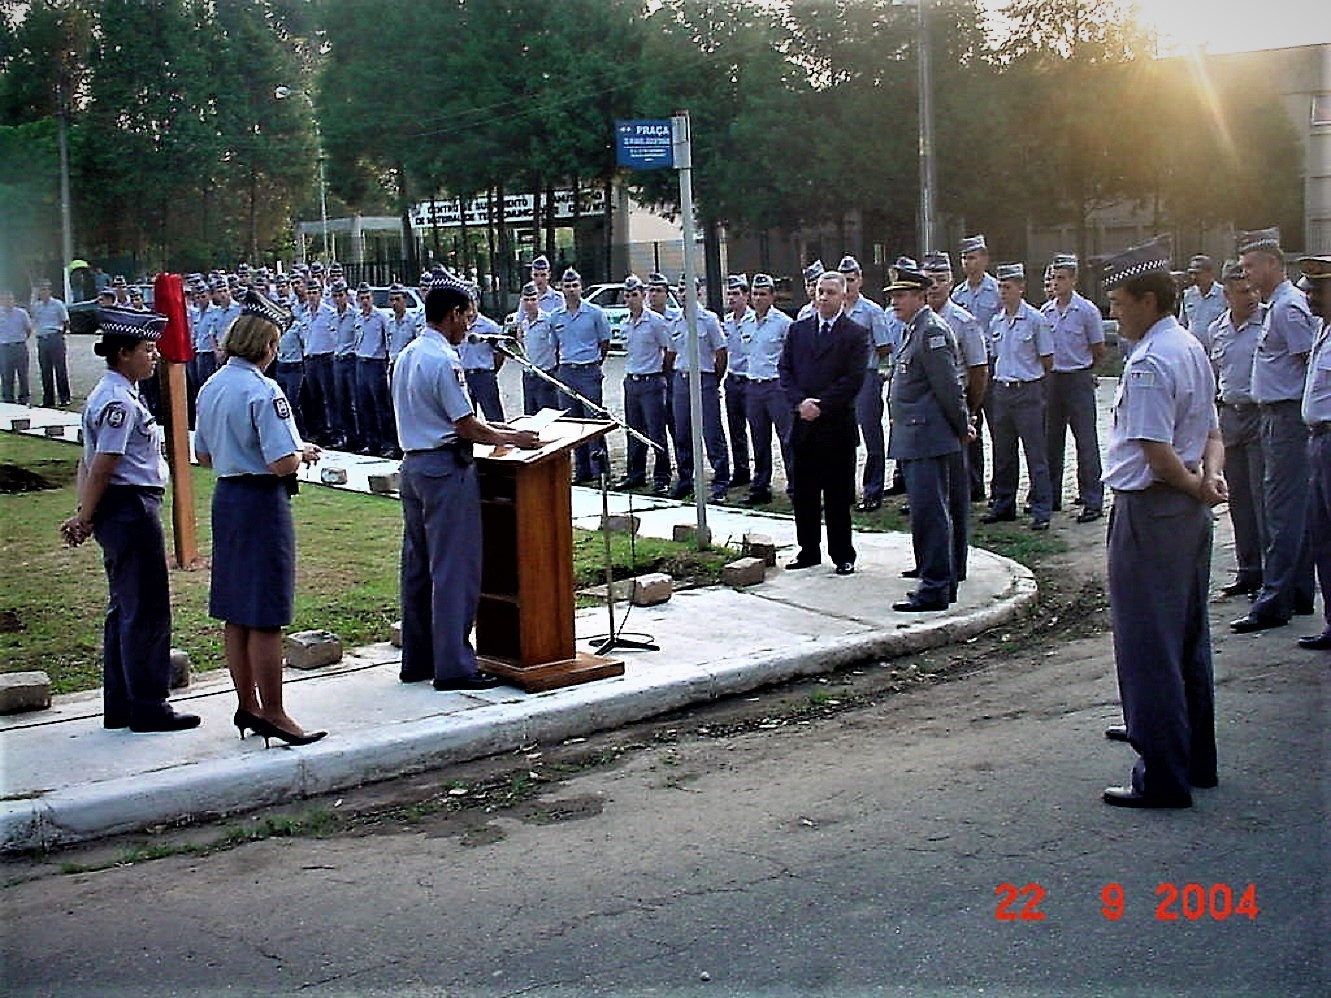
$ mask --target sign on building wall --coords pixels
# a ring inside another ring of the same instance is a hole
[[[461,227],[464,209],[467,227],[484,227],[489,221],[491,198],[487,193],[467,201],[464,207],[460,198],[420,202],[411,211],[412,228],[421,229]],[[528,193],[504,195],[504,215],[507,225],[534,224],[535,194]],[[587,188],[580,191],[580,216],[602,214],[605,209],[605,188]],[[575,217],[573,194],[572,190],[555,190],[553,194],[555,220],[569,220]]]

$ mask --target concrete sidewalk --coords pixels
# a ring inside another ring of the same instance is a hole
[[[49,847],[190,817],[235,812],[618,726],[652,715],[860,661],[909,653],[965,639],[1023,613],[1037,593],[1031,572],[1014,562],[974,548],[959,602],[943,613],[899,614],[889,608],[910,586],[899,574],[914,563],[908,535],[857,533],[858,569],[851,577],[834,576],[830,564],[796,572],[769,570],[767,582],[741,591],[720,586],[677,592],[669,603],[647,609],[615,605],[620,629],[653,637],[660,652],[616,651],[627,667],[624,676],[535,695],[507,687],[473,693],[436,692],[427,685],[398,682],[398,650],[385,642],[352,651],[335,667],[287,674],[287,703],[302,724],[330,730],[327,738],[306,748],[265,748],[253,735],[241,741],[230,723],[236,700],[224,669],[205,673],[172,702],[204,718],[200,730],[146,736],[102,728],[100,691],[57,697],[51,710],[0,718],[0,850]],[[794,521],[781,516],[713,505],[707,517],[715,542],[737,542],[747,532],[762,532],[787,549],[794,544]],[[626,512],[631,501],[643,535],[669,537],[675,524],[695,522],[692,506],[613,494],[611,512]],[[586,649],[609,625],[604,606],[577,613],[578,647]],[[574,488],[574,522],[595,527],[602,508],[598,491]],[[330,454],[324,466],[362,467],[369,460]]]

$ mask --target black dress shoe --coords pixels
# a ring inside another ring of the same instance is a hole
[[[1195,789],[1213,789],[1218,787],[1218,779],[1215,775],[1199,776],[1190,776],[1189,780],[1191,787]]]
[[[1296,600],[1293,605],[1293,614],[1299,616],[1308,616],[1314,614],[1315,610],[1315,606],[1313,600],[1310,599],[1306,600]]]
[[[399,677],[400,682],[405,683],[413,683],[429,681],[434,677],[431,673],[427,673],[423,674],[400,672]]]
[[[855,506],[856,511],[864,513],[876,511],[882,507],[882,498],[865,498]]]
[[[621,491],[644,487],[647,483],[642,479],[637,479],[626,476],[616,481],[613,487],[616,490]]]
[[[750,485],[752,480],[750,474],[741,472],[731,479],[728,487],[735,488]]]
[[[1250,633],[1287,625],[1288,621],[1259,616],[1251,613],[1231,622],[1229,626],[1236,633]]]
[[[751,492],[742,500],[743,504],[751,506],[770,504],[774,499],[770,491],[763,491],[761,492]]]
[[[129,727],[129,718],[123,715],[114,713],[105,713],[103,719],[103,728],[113,730],[123,729]]]
[[[1241,595],[1250,595],[1261,590],[1261,580],[1252,581],[1237,579],[1228,585],[1221,587],[1219,591],[1220,595],[1227,597],[1233,597]]]
[[[1011,522],[1017,520],[1016,513],[1002,513],[990,512],[980,518],[981,524],[991,524],[1001,522]]]
[[[815,566],[820,564],[820,559],[807,559],[798,557],[784,565],[785,569],[790,570],[797,570]]]
[[[147,717],[130,720],[129,725],[130,730],[137,733],[166,732],[193,729],[200,725],[202,719],[197,715],[169,711]]]
[[[726,486],[713,486],[709,493],[709,501],[716,503],[725,502],[728,498]]]
[[[926,612],[946,610],[948,606],[947,602],[941,599],[925,600],[919,599],[916,595],[910,598],[893,604],[892,609],[897,612]]]
[[[652,496],[660,498],[668,498],[670,494],[670,488],[669,484],[655,485],[651,491]]]
[[[1058,512],[1062,511],[1062,502],[1056,502],[1051,505],[1051,512]]]
[[[1168,796],[1170,797],[1143,794],[1130,787],[1116,787],[1105,788],[1102,797],[1105,803],[1115,807],[1145,809],[1178,809],[1192,807],[1191,795]]]
[[[1098,509],[1085,509],[1075,517],[1075,522],[1079,524],[1083,524],[1092,522],[1101,519],[1103,515],[1102,511]]]
[[[502,685],[504,681],[500,678],[486,673],[478,673],[474,676],[452,677],[445,679],[433,679],[433,688],[438,691],[477,690],[490,689]]]
[[[1104,733],[1105,738],[1112,741],[1125,742],[1129,741],[1126,725],[1112,725],[1105,728]]]
[[[848,562],[838,562],[835,566],[835,575],[845,576],[853,574],[855,569],[854,562],[846,561]]]
[[[893,481],[891,485],[884,490],[883,496],[894,496],[906,494],[907,490],[904,482]]]
[[[1302,648],[1310,650],[1331,650],[1331,632],[1326,632],[1320,635],[1299,637],[1297,640],[1297,645]]]
[[[914,567],[909,569],[905,570],[900,573],[903,578],[920,578],[920,571],[918,567]]]
[[[1050,529],[1050,520],[1037,520],[1032,520],[1028,528],[1034,531],[1046,531]]]
[[[692,496],[693,491],[692,486],[680,484],[676,484],[668,493],[668,497],[675,500],[683,500]]]
[[[572,479],[572,485],[577,486],[588,486],[594,484],[597,480],[592,476],[577,476]]]

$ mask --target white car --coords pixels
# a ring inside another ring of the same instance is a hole
[[[610,330],[610,352],[621,353],[625,350],[625,337],[622,326],[630,310],[624,300],[623,282],[592,285],[587,290],[583,300],[601,307],[606,315]],[[515,334],[517,323],[517,312],[512,312],[505,318],[504,331],[510,335]],[[680,307],[673,291],[668,296],[669,307],[674,308]]]
[[[389,291],[388,286],[376,286],[371,288],[375,308],[383,310],[390,310]],[[407,311],[413,311],[423,307],[423,302],[416,288],[408,286],[405,290],[407,301]]]

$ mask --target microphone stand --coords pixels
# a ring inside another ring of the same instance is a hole
[[[595,654],[601,657],[614,648],[626,648],[659,652],[659,647],[649,634],[633,638],[625,636],[623,631],[617,627],[614,610],[613,565],[610,532],[608,528],[609,510],[609,474],[608,461],[599,461],[599,478],[602,507],[602,531],[604,546],[604,568],[606,584],[606,604],[609,626],[608,633],[588,639],[594,646]],[[604,407],[591,401],[533,363],[526,354],[520,342],[507,336],[492,341],[494,347],[521,367],[553,385],[568,396],[577,400],[589,410],[599,415],[649,447],[664,452],[665,448],[617,419]],[[632,501],[630,496],[630,517],[632,514]]]

